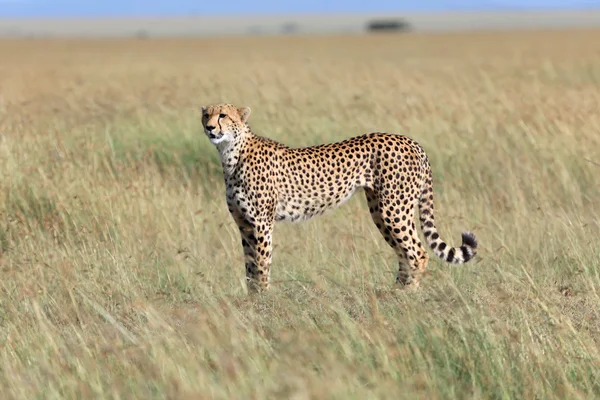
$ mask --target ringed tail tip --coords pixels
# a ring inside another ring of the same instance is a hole
[[[475,236],[472,232],[468,231],[462,233],[462,246],[466,246],[471,248],[472,250],[473,248],[473,255],[475,254],[478,244],[477,240]]]

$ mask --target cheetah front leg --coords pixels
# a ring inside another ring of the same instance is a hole
[[[231,207],[230,211],[239,228],[244,255],[247,286],[249,293],[255,293],[268,290],[270,282],[270,270],[272,259],[272,235],[274,222],[272,218],[265,217],[256,219],[252,222],[248,221],[235,207]]]

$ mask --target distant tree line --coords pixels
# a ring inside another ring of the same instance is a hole
[[[401,20],[389,20],[379,19],[377,20],[373,20],[368,22],[366,28],[367,32],[379,32],[402,31],[407,31],[411,30],[411,26],[407,21]]]
[[[367,32],[407,32],[413,29],[407,21],[400,19],[376,19],[367,22],[364,28]],[[303,32],[302,26],[296,22],[289,21],[280,25],[279,30],[279,34],[290,35],[298,34]],[[248,33],[254,35],[260,35],[265,33],[262,27],[256,25],[251,27],[247,31]],[[146,36],[142,32],[138,33],[138,37],[142,38]]]

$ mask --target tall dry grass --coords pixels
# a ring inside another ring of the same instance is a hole
[[[600,167],[586,160],[600,162],[600,35],[599,31],[484,34],[126,41],[0,41],[0,386],[3,399],[122,398],[297,398],[495,398],[590,398],[600,396]],[[242,254],[235,226],[227,212],[218,155],[201,132],[199,106],[219,100],[252,107],[251,125],[257,133],[299,146],[339,140],[373,130],[410,134],[427,149],[434,171],[438,228],[445,240],[458,245],[461,230],[472,229],[482,244],[477,260],[455,269],[433,257],[420,291],[408,294],[393,289],[396,258],[374,227],[360,193],[340,209],[303,224],[276,226],[272,292],[255,298],[246,297]]]

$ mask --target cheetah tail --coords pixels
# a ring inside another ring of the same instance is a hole
[[[473,233],[467,231],[462,233],[462,245],[459,247],[449,247],[440,237],[434,223],[434,215],[433,190],[431,170],[429,168],[429,175],[424,183],[418,204],[420,216],[421,229],[429,246],[439,258],[453,264],[462,264],[467,262],[473,258],[477,252],[477,240]]]

